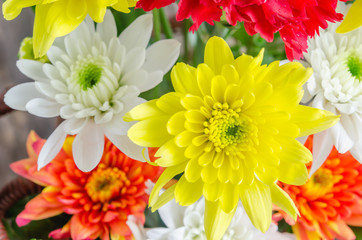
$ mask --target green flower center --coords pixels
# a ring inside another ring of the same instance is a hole
[[[79,84],[83,90],[88,90],[86,89],[91,88],[94,86],[99,82],[102,75],[102,68],[94,63],[90,62],[84,63],[85,62],[81,63],[80,63],[78,67],[77,76],[76,75]]]
[[[238,151],[242,150],[246,148],[249,149],[250,147],[251,135],[255,135],[255,130],[250,120],[240,114],[241,109],[234,109],[230,108],[228,104],[215,103],[213,107],[212,116],[209,120],[204,123],[205,127],[205,132],[209,137],[209,141],[213,142],[216,151],[219,152],[223,149],[234,146],[237,147]]]
[[[351,55],[347,60],[347,65],[348,69],[352,76],[358,79],[359,80],[361,80],[362,76],[362,59],[354,55]]]

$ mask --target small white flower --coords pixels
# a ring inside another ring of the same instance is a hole
[[[341,116],[339,122],[329,129],[314,135],[314,142],[318,144],[313,144],[313,163],[310,174],[313,174],[323,163],[334,145],[340,153],[344,153],[348,151],[360,162],[362,162],[362,56],[362,28],[357,29],[349,33],[343,34],[337,34],[335,31],[340,23],[329,24],[329,27],[325,30],[321,30],[319,36],[309,40],[309,44],[308,53],[304,53],[305,61],[301,62],[309,67],[313,67],[314,73],[305,86],[305,95],[303,101],[314,107],[327,110]],[[348,10],[345,4],[342,3],[338,7],[345,14]]]
[[[148,229],[146,232],[148,239],[153,240],[207,240],[204,227],[205,200],[202,198],[193,204],[186,207],[176,204],[175,200],[170,201],[158,210],[161,218],[167,227],[168,228],[158,228]],[[272,224],[266,233],[262,233],[254,227],[247,215],[241,206],[238,206],[234,216],[229,226],[222,239],[223,240],[292,240],[296,238],[293,234],[285,233],[281,233],[277,231],[277,225]]]
[[[15,109],[27,111],[32,114],[42,117],[54,117],[59,116],[64,120],[50,136],[41,151],[38,160],[38,168],[42,168],[52,160],[60,150],[67,135],[76,135],[73,144],[73,157],[78,168],[83,171],[91,171],[99,162],[103,153],[104,145],[104,136],[110,139],[119,149],[132,158],[143,161],[142,148],[132,143],[127,136],[127,132],[131,124],[123,121],[124,114],[137,105],[145,101],[138,96],[142,92],[149,90],[161,82],[164,74],[168,72],[179,56],[180,44],[174,40],[161,40],[147,48],[152,30],[152,15],[143,15],[138,18],[117,37],[117,31],[115,21],[110,11],[107,11],[103,23],[98,23],[96,30],[93,22],[89,17],[73,32],[69,35],[56,41],[47,54],[51,64],[46,64],[31,60],[20,60],[16,63],[20,71],[36,82],[21,84],[10,89],[5,97],[6,104]]]

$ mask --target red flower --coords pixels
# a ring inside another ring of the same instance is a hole
[[[145,220],[144,211],[149,198],[145,191],[145,183],[148,179],[155,181],[159,176],[162,169],[129,158],[120,151],[106,138],[105,143],[105,149],[100,164],[93,170],[87,173],[80,171],[76,166],[72,158],[72,144],[74,137],[67,137],[62,149],[52,162],[37,172],[37,157],[45,141],[31,131],[28,138],[27,147],[29,158],[11,164],[11,168],[17,173],[40,185],[45,187],[41,193],[26,204],[25,209],[18,215],[16,220],[19,226],[27,225],[31,220],[45,219],[60,214],[64,212],[73,215],[68,223],[60,229],[52,231],[49,235],[53,238],[60,239],[70,237],[75,240],[90,239],[95,239],[99,237],[106,240],[113,239],[133,239],[132,233],[126,223],[128,216],[132,215],[143,224]]]
[[[341,155],[334,147],[323,165],[313,174],[306,184],[299,186],[281,184],[282,188],[288,193],[295,203],[300,213],[296,223],[283,212],[277,213],[273,216],[275,220],[283,216],[292,227],[294,232],[299,240],[308,240],[321,239],[332,240],[336,238],[343,240],[351,240],[355,239],[355,235],[347,225],[362,226],[362,165],[355,160],[349,152]],[[309,137],[305,145],[310,150],[312,150],[313,138]]]
[[[178,21],[191,17],[194,23],[189,30],[196,31],[202,22],[206,22],[212,25],[214,21],[220,21],[223,9],[225,11],[227,20],[231,25],[235,25],[239,22],[243,22],[247,32],[251,35],[258,33],[266,40],[270,42],[273,41],[274,33],[279,32],[284,42],[288,59],[300,59],[307,50],[307,38],[319,33],[319,27],[325,29],[328,25],[327,21],[334,22],[342,20],[343,15],[335,12],[338,0],[180,0],[179,5],[179,9],[176,17]],[[141,8],[147,11],[165,6],[171,4],[175,0],[138,0],[136,7]]]

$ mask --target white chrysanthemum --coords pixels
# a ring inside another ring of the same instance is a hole
[[[173,200],[169,202],[159,209],[158,210],[161,218],[167,227],[168,228],[158,228],[148,229],[146,232],[148,239],[153,240],[207,240],[204,228],[204,223],[205,203],[204,199],[201,199],[188,207],[180,206]],[[254,227],[247,215],[241,206],[238,206],[234,216],[229,226],[222,239],[223,240],[291,240],[296,239],[294,235],[286,233],[281,233],[277,231],[277,225],[272,224],[266,233],[262,233]]]
[[[341,116],[339,122],[328,130],[319,133],[314,136],[316,144],[313,147],[313,164],[311,170],[312,175],[322,164],[330,152],[334,144],[340,153],[350,152],[358,161],[362,162],[362,28],[357,29],[349,33],[343,34],[337,34],[335,31],[340,23],[330,24],[326,30],[321,30],[319,36],[309,40],[308,45],[309,45],[308,52],[304,54],[305,58],[304,64],[313,68],[314,73],[305,86],[305,97],[302,101],[309,102],[314,107],[327,110]],[[340,8],[342,12],[346,13],[347,9],[344,3],[341,3]]]
[[[64,120],[51,135],[40,152],[37,166],[41,168],[50,162],[60,150],[67,134],[73,135],[77,134],[73,143],[73,155],[76,165],[83,171],[91,171],[99,162],[103,153],[104,145],[104,135],[108,138],[123,152],[134,159],[143,160],[142,148],[132,143],[127,136],[127,132],[131,124],[123,121],[123,115],[135,106],[145,101],[138,97],[140,93],[149,90],[161,82],[163,76],[174,64],[179,54],[180,44],[174,40],[161,40],[147,48],[152,30],[152,15],[143,15],[138,18],[117,37],[116,25],[112,14],[109,10],[105,16],[103,23],[98,23],[96,30],[92,20],[88,18],[71,34],[58,40],[50,49],[47,54],[51,64],[46,64],[31,60],[20,60],[16,63],[20,71],[36,82],[20,84],[9,90],[5,97],[5,101],[10,107],[20,110],[26,110],[30,113],[42,117],[54,117],[59,116]]]

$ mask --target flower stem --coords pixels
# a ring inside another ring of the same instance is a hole
[[[173,31],[170,24],[169,20],[167,16],[162,8],[160,8],[159,11],[160,18],[162,27],[164,31],[166,38],[171,39],[173,38]]]
[[[154,40],[157,41],[161,39],[161,29],[160,16],[159,11],[158,9],[154,9],[153,11],[152,9],[153,14],[154,28],[153,26],[154,32]]]

